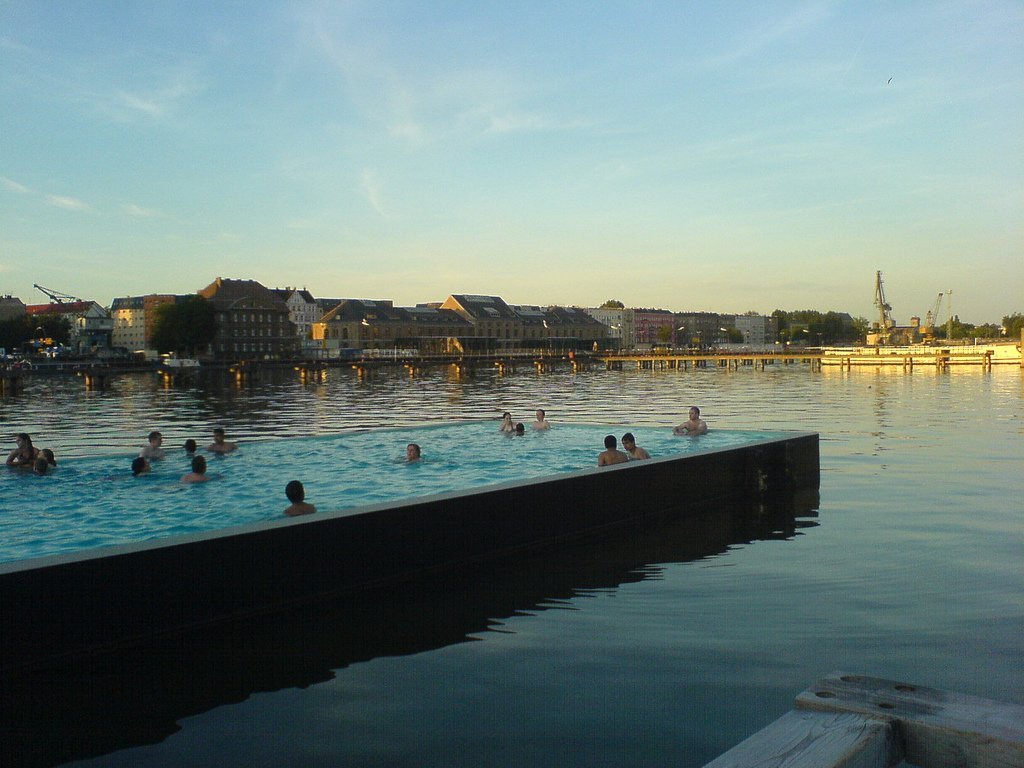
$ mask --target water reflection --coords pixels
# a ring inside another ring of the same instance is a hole
[[[103,755],[123,748],[158,743],[177,731],[180,720],[263,692],[306,687],[333,679],[337,670],[382,656],[414,654],[474,640],[483,640],[509,617],[564,607],[572,598],[662,576],[664,564],[693,561],[725,552],[730,545],[798,536],[801,528],[816,525],[817,493],[769,507],[711,507],[687,512],[687,519],[649,521],[635,528],[560,546],[556,557],[549,552],[494,561],[469,571],[398,585],[317,606],[149,642],[117,653],[66,664],[58,668],[19,675],[5,681],[0,714],[0,741],[4,764],[43,766]]]

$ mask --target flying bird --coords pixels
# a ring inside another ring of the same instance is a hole
[[[887,82],[887,86],[889,84],[891,84],[893,78],[891,77],[890,77]]]

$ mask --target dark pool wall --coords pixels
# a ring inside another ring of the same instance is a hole
[[[0,672],[12,672],[59,657],[111,647],[135,639],[324,598],[520,550],[528,550],[647,517],[698,514],[702,505],[736,499],[770,499],[819,488],[818,435],[797,434],[738,447],[589,470],[476,491],[450,493],[404,503],[366,507],[358,511],[278,520],[217,532],[0,565]]]

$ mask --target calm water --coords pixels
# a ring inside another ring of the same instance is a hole
[[[334,371],[323,384],[304,386],[287,374],[249,390],[215,385],[167,392],[141,376],[119,379],[107,391],[86,393],[78,381],[34,380],[17,399],[0,400],[3,432],[28,431],[62,456],[121,455],[138,448],[149,429],[161,428],[172,444],[221,424],[239,441],[332,434],[349,429],[497,416],[506,409],[523,421],[540,406],[556,424],[600,422],[659,428],[681,421],[689,404],[700,404],[711,427],[764,430],[809,430],[821,433],[822,484],[817,516],[766,524],[729,511],[491,568],[249,627],[246,643],[213,631],[89,665],[6,692],[1,743],[19,759],[101,766],[155,765],[604,766],[701,765],[789,709],[794,697],[820,675],[840,668],[1024,704],[1024,380],[1019,369],[811,372],[802,366],[774,370],[553,373],[452,380],[440,372],[412,381],[398,374],[365,381]]]

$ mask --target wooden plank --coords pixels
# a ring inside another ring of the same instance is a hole
[[[842,712],[892,720],[898,723],[907,762],[927,768],[961,768],[968,765],[977,768],[1024,768],[1024,706],[1006,703],[899,682],[835,672],[822,679],[797,697],[796,708],[811,711]]]
[[[706,765],[705,768],[881,768],[898,764],[901,758],[898,740],[891,723],[854,714],[792,710]]]

